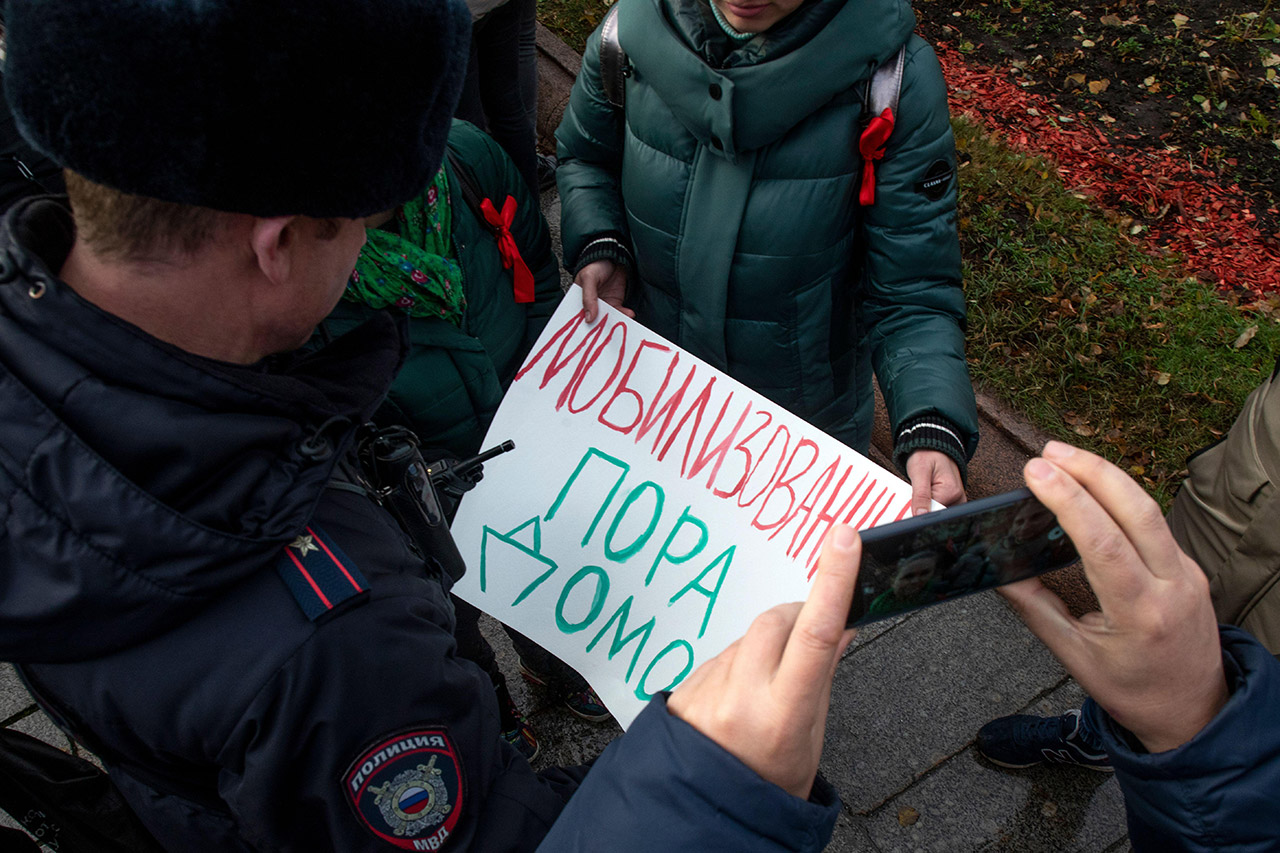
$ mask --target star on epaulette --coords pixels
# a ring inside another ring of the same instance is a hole
[[[288,547],[296,550],[300,557],[305,557],[310,551],[318,551],[319,547],[315,543],[312,535],[299,535]]]

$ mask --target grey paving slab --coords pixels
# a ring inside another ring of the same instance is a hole
[[[1001,769],[986,763],[971,746],[873,812],[868,823],[868,833],[881,853],[907,853],[911,851],[971,851],[1006,850],[1021,853],[1056,853],[1070,851],[1101,853],[1126,838],[1123,801],[1119,787],[1113,776],[1076,768],[1041,767],[1018,771]],[[908,808],[916,818],[913,823],[899,818]]]
[[[8,812],[0,811],[0,827],[3,827],[13,829],[21,829],[21,825],[6,813]]]
[[[880,853],[867,831],[868,818],[859,815],[851,815],[846,809],[839,815],[830,843],[826,849],[828,853]]]
[[[541,744],[541,752],[532,765],[537,770],[558,766],[569,766],[587,763],[597,757],[613,739],[622,734],[621,728],[613,720],[603,723],[589,723],[578,718],[571,713],[552,708],[540,712],[529,718]]]
[[[33,705],[31,698],[22,684],[11,664],[5,663],[0,665],[0,721],[8,719]]]
[[[877,850],[887,853],[894,851],[1014,851],[1030,853],[1069,851],[1084,853],[1118,853],[1127,847],[1123,799],[1114,777],[1076,768],[1048,767],[1019,771],[1003,770],[983,761],[971,747],[952,757],[872,812],[861,826]],[[1017,712],[1054,715],[1082,703],[1085,693],[1069,678],[1061,687],[1040,696]],[[844,852],[833,843],[829,850]],[[851,853],[865,848],[849,846]]]
[[[560,201],[555,188],[542,193],[540,201],[542,212],[548,223],[553,252],[561,268],[561,287],[567,289],[572,282],[573,275],[565,269],[562,253],[560,219]]]
[[[898,616],[873,622],[858,628],[854,641],[845,652],[844,658],[848,658],[865,646],[908,620],[911,616]]]
[[[860,648],[842,661],[836,677],[822,768],[854,812],[866,813],[912,783],[917,777],[970,744],[978,727],[994,716],[1015,712],[1062,681],[1066,673],[994,593],[985,593],[920,612]]]
[[[20,731],[26,734],[53,745],[65,751],[71,752],[71,745],[69,740],[42,711],[35,712],[10,725],[9,728]]]

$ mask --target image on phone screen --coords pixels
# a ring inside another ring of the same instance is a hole
[[[848,625],[862,624],[1055,570],[1076,562],[1079,555],[1052,513],[1026,489],[1018,490],[863,531],[862,561]]]

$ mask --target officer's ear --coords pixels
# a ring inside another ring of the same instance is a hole
[[[281,217],[255,218],[251,233],[251,246],[260,270],[273,284],[281,284],[288,280],[294,261],[294,255],[299,239],[299,216],[282,216]]]

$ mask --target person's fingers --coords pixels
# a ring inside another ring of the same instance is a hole
[[[756,617],[744,635],[737,641],[738,649],[732,663],[734,674],[743,670],[750,670],[761,683],[771,678],[779,665],[802,608],[801,602],[792,602],[775,606]]]
[[[861,556],[861,540],[853,529],[845,525],[835,525],[829,533],[819,558],[819,569],[808,598],[801,609],[786,645],[776,679],[780,689],[802,701],[821,696],[829,687],[833,659],[837,658],[845,639],[847,623]]]
[[[1189,569],[1181,561],[1181,553],[1167,526],[1158,504],[1127,474],[1101,457],[1060,442],[1050,442],[1044,449],[1044,456],[1065,471],[1081,485],[1117,524],[1149,570],[1157,577],[1168,578],[1178,577]]]
[[[923,451],[917,451],[908,457],[906,468],[908,479],[912,487],[911,506],[912,516],[920,515],[930,511],[934,485],[934,466],[930,463],[928,453]]]
[[[935,487],[933,491],[933,498],[947,507],[955,506],[965,502],[967,498],[964,489],[964,483],[958,467],[955,462],[941,453],[942,458],[938,460],[935,469]]]
[[[1075,546],[1082,559],[1086,575],[1105,613],[1113,605],[1135,600],[1151,581],[1151,574],[1143,565],[1131,543],[1109,514],[1080,483],[1054,463],[1038,457],[1029,461],[1024,468],[1024,476],[1027,486],[1054,515]]]
[[[588,324],[593,323],[598,313],[597,281],[593,270],[589,268],[580,272],[576,282],[582,289],[583,306]]]
[[[929,512],[931,508],[932,484],[931,477],[924,476],[917,478],[913,478],[911,482],[912,488],[911,507],[913,516],[921,515]]]
[[[1055,656],[1074,674],[1078,673],[1082,660],[1082,650],[1081,637],[1075,619],[1063,601],[1043,584],[1037,576],[1000,587],[997,591],[1006,598],[1028,627]]]
[[[850,646],[856,638],[857,634],[857,629],[851,628],[847,628],[837,651],[837,661],[844,656]]]
[[[733,655],[730,649],[726,649],[716,656],[704,662],[694,669],[672,692],[669,703],[674,713],[686,697],[697,693],[708,680],[716,678],[718,673],[727,663],[725,656],[731,661]]]

